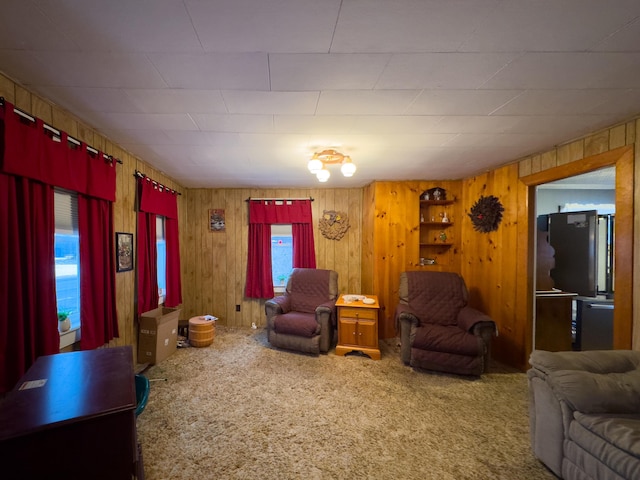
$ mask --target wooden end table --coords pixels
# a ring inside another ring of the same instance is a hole
[[[361,299],[348,301],[352,295],[341,295],[336,304],[338,312],[338,342],[336,348],[336,355],[342,356],[353,351],[358,351],[363,353],[375,360],[379,360],[381,356],[378,341],[378,314],[380,306],[376,295],[366,295],[367,299],[372,299],[375,303],[367,304]]]

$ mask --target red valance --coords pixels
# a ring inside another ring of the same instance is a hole
[[[296,224],[303,223],[312,224],[311,200],[250,200],[249,223],[254,224]]]
[[[1,171],[7,174],[24,177],[93,197],[114,202],[116,198],[116,176],[115,161],[105,158],[102,152],[95,154],[89,151],[86,144],[82,143],[78,146],[69,143],[66,132],[60,132],[60,138],[53,137],[46,132],[42,120],[38,119],[34,122],[23,118],[14,112],[14,106],[6,101],[4,107],[0,109],[0,120],[3,124],[2,140]]]
[[[159,184],[153,181],[148,177],[139,178],[140,198],[139,210],[142,212],[151,213],[174,219],[178,219],[178,214],[176,193],[167,188],[161,188]]]

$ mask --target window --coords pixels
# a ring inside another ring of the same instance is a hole
[[[159,303],[163,303],[166,292],[166,251],[165,228],[165,217],[157,215],[156,220],[156,237],[157,259],[157,275],[158,287]]]
[[[287,282],[292,270],[293,248],[292,231],[291,225],[271,225],[271,244],[272,266],[272,277],[275,291],[284,291]]]
[[[60,190],[55,190],[54,197],[55,232],[54,240],[56,293],[57,308],[59,312],[64,311],[68,312],[71,325],[69,332],[74,333],[73,339],[69,339],[69,344],[79,340],[80,320],[80,273],[79,250],[78,217],[78,202],[76,193]],[[66,345],[61,340],[61,347]]]

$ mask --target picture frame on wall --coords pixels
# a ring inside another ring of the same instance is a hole
[[[133,270],[134,259],[133,233],[116,232],[116,260],[117,272],[124,272]]]
[[[213,232],[224,232],[226,227],[225,222],[225,209],[209,209],[209,230]]]

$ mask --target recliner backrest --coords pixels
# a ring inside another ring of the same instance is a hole
[[[400,302],[410,306],[417,314],[421,321],[442,325],[457,325],[457,316],[460,310],[468,304],[468,293],[463,278],[455,273],[449,272],[410,271],[401,273],[400,286]]]
[[[338,291],[337,284],[337,273],[331,270],[304,268],[294,268],[286,286],[286,294],[290,296],[291,300],[291,310],[306,313],[313,313],[318,306],[331,300],[336,300]]]

